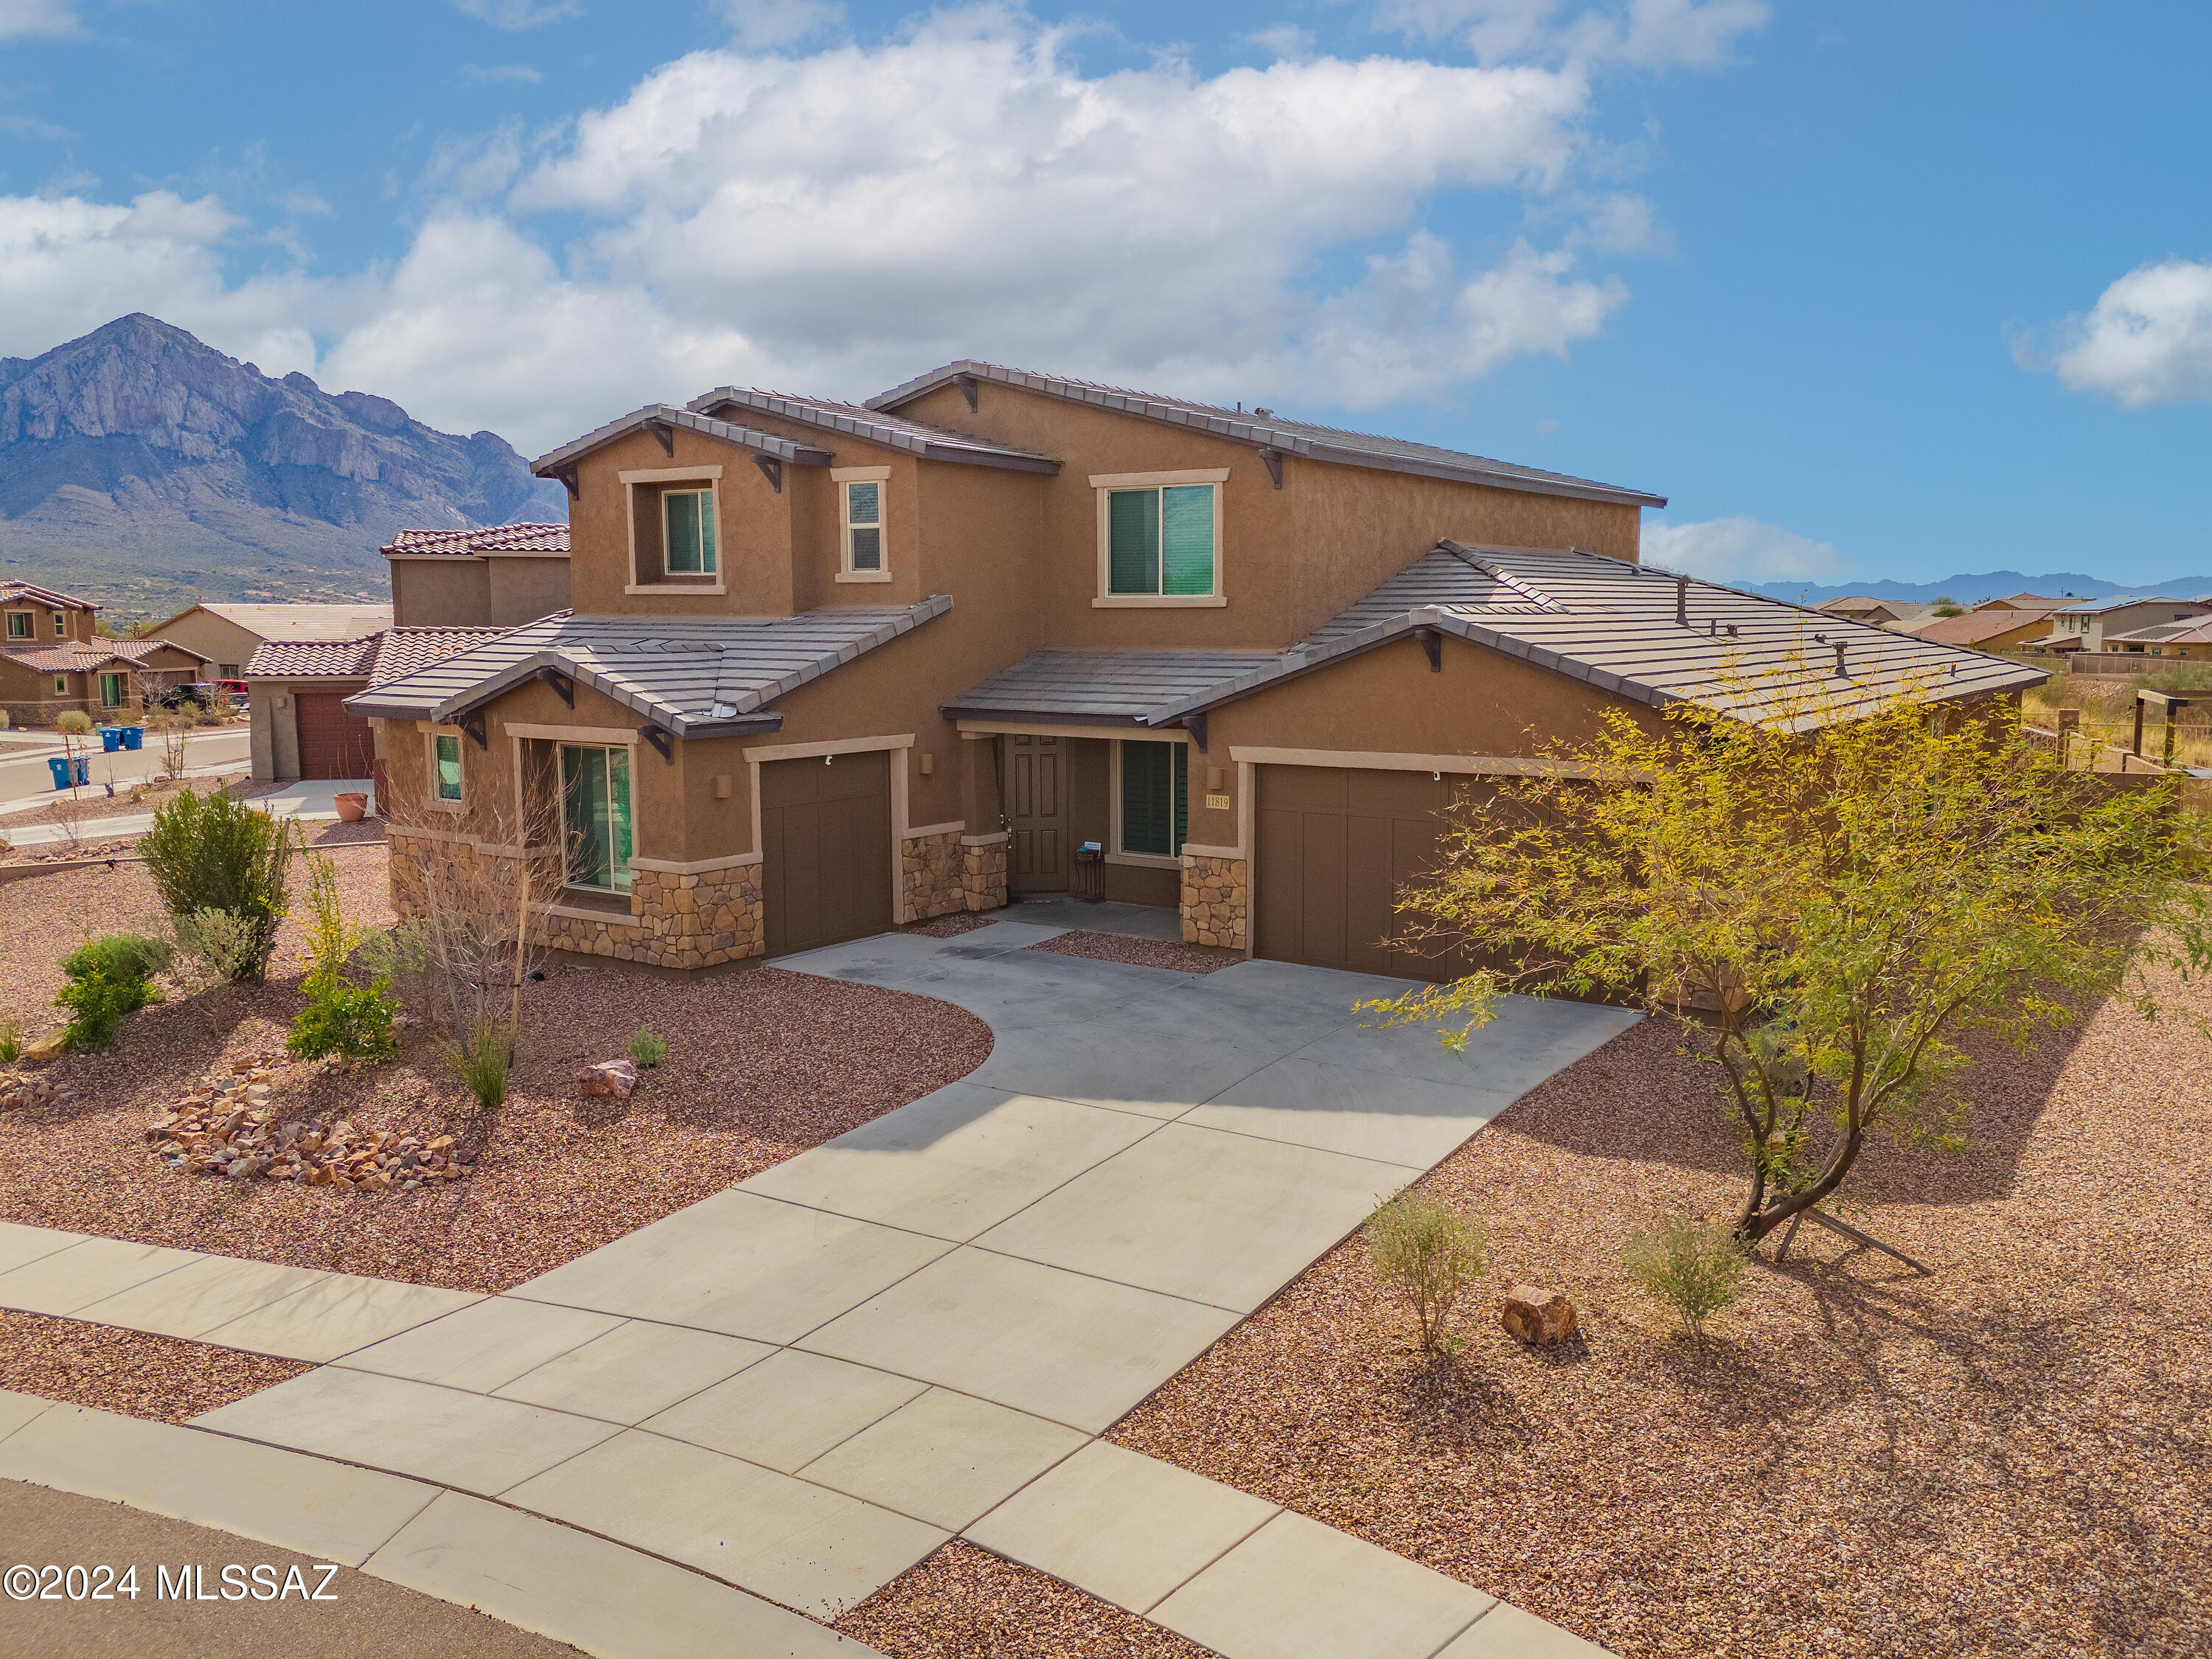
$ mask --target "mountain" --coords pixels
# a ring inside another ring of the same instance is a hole
[[[354,390],[330,395],[301,373],[275,380],[153,317],[132,313],[33,359],[0,358],[0,574],[64,589],[103,604],[112,622],[162,616],[202,599],[306,600],[385,598],[390,590],[380,548],[400,527],[462,527],[566,518],[565,494],[558,483],[536,479],[508,443],[488,430],[464,437],[433,430],[386,398]]]
[[[2120,593],[2187,599],[2212,594],[2212,575],[2185,575],[2143,583],[2118,584],[2073,572],[2031,575],[2009,569],[1978,574],[1960,574],[1928,583],[1866,580],[1836,586],[1785,581],[1727,584],[1779,599],[1815,605],[1845,596],[1868,596],[1880,600],[1924,604],[1946,597],[1967,606],[1987,599],[2025,593],[2093,599]]]

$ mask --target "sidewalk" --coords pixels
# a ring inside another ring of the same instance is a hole
[[[318,781],[299,782],[273,794],[254,798],[252,805],[277,818],[296,818],[303,822],[331,822],[338,817],[333,796],[340,792],[368,793],[372,787],[368,780]],[[142,813],[87,820],[80,827],[76,838],[87,842],[142,834],[152,825],[153,813]],[[28,824],[3,832],[17,848],[48,845],[72,839],[66,827],[58,823]],[[191,776],[213,775],[238,769],[235,764],[187,774]],[[55,796],[35,797],[25,805],[46,805]],[[24,809],[0,806],[0,811]]]

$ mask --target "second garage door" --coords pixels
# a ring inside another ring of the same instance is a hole
[[[1437,815],[1464,779],[1437,780],[1427,772],[1263,766],[1257,769],[1255,867],[1252,889],[1255,952],[1259,957],[1402,978],[1447,980],[1467,972],[1466,958],[1457,951],[1419,956],[1384,943],[1406,933],[1408,919],[1393,912],[1394,897],[1403,884],[1434,869],[1443,822]]]
[[[769,763],[760,769],[763,870],[767,952],[771,957],[817,947],[884,931],[892,926],[890,756],[881,750],[835,756],[827,765],[821,757]]]
[[[373,731],[368,721],[345,709],[343,699],[349,693],[304,691],[295,693],[295,726],[302,779],[369,779],[374,762]]]

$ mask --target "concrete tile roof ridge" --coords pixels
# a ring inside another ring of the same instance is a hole
[[[175,649],[204,663],[208,660],[190,649],[160,638],[98,639],[90,642],[65,641],[27,649],[5,650],[1,654],[40,672],[58,673],[89,672],[107,663],[118,661],[136,664],[154,652],[164,648]]]
[[[386,556],[479,556],[489,553],[526,553],[566,556],[570,550],[570,529],[568,524],[524,522],[488,527],[433,529],[404,528],[396,532],[392,541],[379,550]]]
[[[1664,496],[1419,442],[1287,418],[1273,410],[1244,410],[1068,377],[1044,374],[974,360],[960,359],[867,399],[868,409],[886,412],[943,385],[968,377],[1058,396],[1314,459],[1480,482],[1523,489],[1643,506],[1664,507]]]
[[[653,404],[641,407],[546,453],[530,464],[535,476],[553,477],[586,454],[635,431],[658,425],[695,431],[777,459],[798,465],[827,465],[831,459],[830,451],[667,404]]]
[[[96,611],[100,607],[92,602],[18,579],[0,580],[0,604],[20,603],[27,600],[50,607]]]
[[[792,394],[725,386],[693,399],[686,407],[702,414],[727,409],[745,409],[796,420],[907,450],[930,459],[978,461],[1056,473],[1059,462],[1031,450],[921,423],[868,406]]]

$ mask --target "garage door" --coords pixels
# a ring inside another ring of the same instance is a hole
[[[1428,772],[1263,766],[1258,769],[1253,908],[1255,954],[1264,957],[1406,978],[1446,980],[1467,972],[1465,959],[1457,951],[1420,956],[1384,944],[1406,932],[1408,920],[1392,910],[1398,889],[1434,868],[1443,821],[1437,816],[1462,780],[1437,780]]]
[[[775,957],[881,932],[892,926],[890,756],[879,751],[769,763],[760,769],[767,954]]]
[[[351,692],[302,692],[294,694],[301,777],[310,779],[366,779],[371,776],[374,762],[374,738],[369,723],[345,708],[343,699]]]

